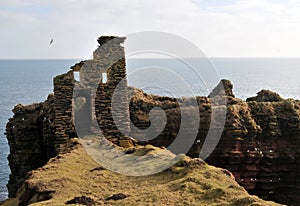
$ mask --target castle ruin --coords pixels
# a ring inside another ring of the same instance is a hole
[[[151,123],[148,118],[150,110],[155,107],[160,107],[165,111],[167,118],[167,123],[163,131],[154,139],[143,143],[167,147],[175,140],[181,126],[180,117],[179,99],[145,94],[142,90],[127,87],[125,57],[123,45],[125,38],[104,36],[97,39],[100,45],[94,53],[92,60],[84,61],[73,66],[70,71],[54,78],[54,93],[49,95],[45,102],[26,106],[18,105],[13,109],[14,115],[7,124],[6,134],[10,148],[9,163],[11,173],[8,185],[9,197],[15,197],[17,191],[26,179],[28,172],[44,165],[49,159],[66,150],[72,142],[71,138],[95,133],[95,127],[99,127],[106,138],[119,146],[128,147],[134,144],[130,137],[135,137],[130,128],[130,119],[137,128],[146,129]],[[300,106],[300,102],[296,100],[284,99],[269,91],[259,93],[259,96],[245,101],[234,97],[232,90],[232,84],[228,80],[222,81],[228,102],[225,126],[219,143],[213,152],[206,161],[210,164],[230,170],[235,177],[236,181],[251,193],[268,200],[273,200],[284,203],[295,204],[300,202]],[[188,154],[193,157],[197,157],[210,127],[212,107],[210,97],[196,97],[200,115],[200,119],[197,137]],[[117,87],[118,94],[114,100],[118,102],[112,115],[112,96]],[[75,127],[77,123],[82,126],[83,130],[77,131]],[[189,105],[185,105],[185,109],[189,110]],[[117,117],[116,123],[113,116]]]
[[[56,151],[59,152],[63,150],[66,143],[69,139],[75,136],[75,129],[80,137],[93,133],[93,128],[99,127],[106,138],[117,145],[130,145],[130,140],[128,136],[130,130],[129,117],[129,109],[124,47],[121,45],[126,38],[109,36],[103,36],[98,39],[99,47],[94,51],[92,60],[88,60],[72,67],[72,70],[65,75],[54,78],[55,114],[55,125],[57,125],[55,133],[56,137],[54,143]],[[117,103],[118,104],[114,104],[114,111],[115,117],[119,122],[117,127],[112,114],[112,104],[113,94]],[[80,77],[76,81],[74,78],[75,74]],[[74,128],[74,124],[81,128]],[[116,87],[118,87],[117,91],[115,95]]]

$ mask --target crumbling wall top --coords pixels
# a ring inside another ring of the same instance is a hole
[[[113,39],[118,40],[119,43],[123,43],[124,42],[126,38],[125,37],[111,36],[100,36],[97,40],[100,45],[100,46]]]

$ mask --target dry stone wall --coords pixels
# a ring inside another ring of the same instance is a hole
[[[54,78],[54,109],[55,117],[54,121],[55,129],[55,138],[54,142],[55,148],[56,153],[62,152],[64,150],[64,146],[69,139],[76,136],[75,129],[73,124],[72,111],[72,100],[74,83],[74,79],[73,72],[69,71],[68,73],[58,76]]]

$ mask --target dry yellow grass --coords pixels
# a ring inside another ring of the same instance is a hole
[[[250,196],[244,189],[235,182],[231,174],[222,169],[204,164],[193,167],[187,167],[185,163],[192,160],[186,157],[179,163],[171,168],[155,175],[135,177],[130,177],[121,175],[102,168],[86,153],[82,146],[77,146],[74,150],[60,156],[52,159],[43,167],[33,171],[27,182],[28,187],[40,192],[47,191],[53,191],[51,199],[44,201],[31,204],[35,206],[49,205],[54,206],[65,205],[66,202],[76,197],[84,195],[93,199],[97,205],[198,205],[235,205],[237,206],[250,205],[256,206],[279,205],[272,202],[266,202],[254,196]],[[120,200],[106,200],[107,197],[118,193],[122,193],[128,196],[124,199]],[[13,199],[3,205],[17,205],[18,199]],[[25,190],[19,192],[18,197],[24,196]],[[33,196],[32,200],[39,198]]]

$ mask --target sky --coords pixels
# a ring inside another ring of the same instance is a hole
[[[90,58],[97,45],[96,38],[102,35],[114,35],[125,36],[134,32],[151,31],[168,32],[177,35],[190,41],[196,45],[209,57],[300,57],[300,0],[181,0],[177,1],[173,0],[78,0],[0,0],[0,59],[63,59],[70,58],[83,59]],[[53,45],[48,44],[52,37],[54,40]]]

